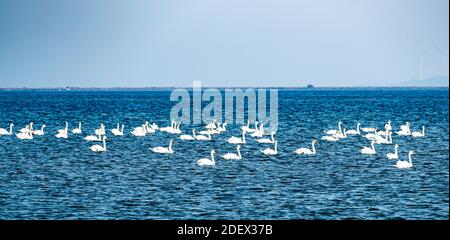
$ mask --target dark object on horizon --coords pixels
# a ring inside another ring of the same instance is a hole
[[[314,88],[314,85],[310,84],[309,84],[305,87],[309,89]]]

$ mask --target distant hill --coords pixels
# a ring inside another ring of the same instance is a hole
[[[416,79],[408,81],[398,83],[396,86],[407,87],[449,87],[449,76],[436,76],[438,77],[434,77],[420,80]]]

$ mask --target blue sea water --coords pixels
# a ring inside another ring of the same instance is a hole
[[[14,136],[0,136],[0,219],[449,219],[449,154],[448,89],[432,89],[279,90],[279,129],[277,133],[279,155],[269,157],[262,155],[260,149],[272,146],[256,143],[252,138],[241,148],[243,160],[233,161],[218,160],[215,167],[203,167],[196,164],[197,159],[209,156],[210,149],[215,149],[220,154],[235,152],[235,146],[224,142],[227,137],[240,135],[239,126],[229,125],[228,131],[221,135],[214,135],[211,142],[195,142],[176,140],[173,155],[160,155],[149,151],[150,147],[167,145],[173,135],[159,132],[140,138],[129,135],[130,130],[147,120],[164,127],[170,124],[170,109],[175,103],[169,101],[170,91],[0,91],[0,127],[7,128],[10,122],[14,122],[16,131],[33,120],[36,129],[46,123],[46,136],[37,136],[32,140],[19,140]],[[320,139],[323,130],[337,128],[337,122],[341,121],[352,130],[359,121],[364,126],[383,127],[388,120],[392,121],[394,132],[407,121],[411,121],[414,132],[421,130],[422,125],[426,125],[426,138],[393,136],[393,141],[399,144],[400,159],[406,159],[408,150],[414,150],[412,169],[401,170],[394,167],[395,161],[386,159],[385,154],[393,151],[393,145],[376,145],[378,153],[373,156],[362,155],[358,151],[364,146],[370,146],[370,142],[361,136],[351,136],[339,142],[318,141],[317,155],[305,157],[292,154],[298,147],[310,147],[311,139]],[[119,122],[125,124],[125,137],[108,136],[107,151],[103,153],[93,153],[88,148],[95,143],[83,141],[82,137],[93,132],[102,121],[109,131]],[[79,121],[83,122],[84,135],[69,134],[69,139],[58,139],[54,136],[57,129],[63,129],[65,120],[69,122],[69,129],[76,128]],[[191,126],[181,126],[184,132],[189,135]]]

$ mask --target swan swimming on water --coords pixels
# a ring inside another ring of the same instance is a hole
[[[168,130],[167,132],[173,134],[180,134],[181,132],[180,127],[181,123],[175,123],[174,127],[173,128]]]
[[[101,123],[100,126],[101,127],[95,130],[95,134],[100,135],[104,135],[106,134],[105,127],[103,123]]]
[[[213,122],[210,123],[206,126],[204,127],[207,129],[212,129],[210,130],[215,129],[216,129],[217,125],[216,127],[216,119],[213,119]]]
[[[81,134],[82,132],[81,126],[81,122],[80,121],[78,127],[72,130],[72,133],[75,134]]]
[[[250,122],[251,121],[247,120],[247,125],[243,126],[241,126],[241,130],[244,131],[248,132],[249,129],[250,131]]]
[[[40,130],[34,130],[33,133],[35,135],[40,135],[38,136],[43,135],[46,134],[44,132],[44,128],[47,126],[44,124],[42,125]]]
[[[356,130],[350,130],[346,131],[346,134],[349,135],[360,135],[360,125],[361,125],[358,121],[356,128]]]
[[[300,148],[294,151],[294,153],[301,155],[312,155],[316,154],[315,143],[317,143],[317,140],[314,139],[312,142],[312,149],[304,148]]]
[[[322,139],[321,140],[327,141],[331,141],[336,142],[334,141],[339,141],[339,138],[338,138],[334,136],[324,136],[320,138]]]
[[[344,128],[343,132],[338,133],[333,135],[333,137],[337,138],[338,139],[342,139],[347,138],[347,130],[348,129]]]
[[[274,149],[269,148],[263,149],[265,150],[260,150],[263,154],[268,155],[276,155],[278,153],[277,150],[277,141],[275,141],[274,145]]]
[[[422,132],[417,132],[419,131],[413,132],[412,131],[411,136],[414,137],[424,137],[425,135],[425,126],[422,126]]]
[[[256,141],[259,143],[274,143],[275,141],[274,136],[275,132],[271,132],[271,137],[270,139],[266,138],[257,139]]]
[[[146,135],[147,131],[146,130],[146,125],[144,124],[140,127],[133,128],[135,129],[130,133],[133,135],[138,137],[142,137]]]
[[[214,155],[215,151],[213,150],[211,150],[211,159],[204,158],[197,160],[197,164],[203,166],[208,166],[215,165]]]
[[[179,139],[180,138],[182,140],[195,140],[196,138],[195,129],[192,129],[192,136],[190,135],[180,135]]]
[[[212,139],[211,136],[211,130],[208,130],[207,135],[208,136],[200,135],[195,135],[195,138],[196,140],[201,141],[210,141]],[[195,134],[195,132],[193,133]]]
[[[226,159],[227,160],[241,160],[242,158],[240,151],[241,146],[239,145],[237,145],[237,154],[233,153],[227,153],[223,155],[222,154],[222,158]]]
[[[360,151],[362,154],[367,154],[371,155],[376,154],[376,151],[374,146],[375,142],[373,140],[371,143],[371,148],[367,147],[362,148]]]
[[[83,138],[83,139],[87,141],[102,141],[102,139],[101,135],[89,135]]]
[[[256,130],[251,134],[250,135],[251,137],[255,137],[259,138],[263,136],[264,134],[264,125],[265,124],[261,123],[258,130]]]
[[[102,138],[103,146],[99,145],[94,145],[90,147],[91,151],[96,152],[105,152],[106,150],[106,137],[104,136],[100,137]]]
[[[59,129],[57,134],[55,135],[57,139],[58,138],[64,138],[64,139],[68,138],[68,122],[65,122],[65,128],[63,129]]]
[[[370,127],[365,127],[360,129],[364,132],[375,132],[376,130],[376,128]]]
[[[9,126],[9,131],[5,130],[7,129],[1,128],[0,129],[0,135],[11,135],[13,134],[12,130],[14,125],[12,122]]]
[[[389,153],[385,156],[389,159],[398,159],[398,144],[395,144],[394,147],[394,153]]]
[[[259,122],[257,120],[254,125],[254,129],[247,127],[249,126],[245,127],[242,127],[241,130],[245,130],[247,134],[248,133],[253,133],[259,130],[258,126]]]
[[[242,131],[242,138],[235,137],[233,136],[227,139],[227,142],[233,144],[245,144],[246,142],[245,136],[246,132],[247,131]]]
[[[338,130],[328,130],[323,132],[330,135],[339,134],[337,133],[342,133],[342,129],[341,128],[342,123],[340,120],[338,123]]]
[[[410,126],[410,122],[406,122],[406,123],[407,124],[403,125],[400,126],[401,130],[397,132],[396,131],[397,135],[406,136],[407,136],[411,135]]]
[[[29,140],[33,139],[33,135],[31,131],[29,131],[25,133],[21,132],[16,134],[16,136],[18,139],[25,140]]]
[[[124,126],[124,124],[121,125],[121,129],[119,124],[120,123],[118,123],[116,128],[112,129],[111,132],[114,136],[123,136]]]
[[[159,129],[161,132],[167,132],[172,131],[175,127],[175,123],[176,125],[175,121],[172,120],[171,122],[171,126],[169,128],[169,126],[167,127],[163,127]]]
[[[35,123],[31,122],[24,128],[22,128],[18,131],[21,133],[27,133],[29,131],[33,132],[33,126],[34,124]]]
[[[156,153],[170,154],[174,153],[173,148],[172,150],[172,145],[174,141],[172,138],[169,143],[169,146],[167,147],[160,147],[162,146],[151,148],[152,151]]]
[[[412,162],[412,158],[411,157],[414,153],[413,151],[409,151],[408,156],[408,161],[404,161],[398,160],[396,163],[395,167],[400,168],[398,169],[403,169],[412,168],[413,166]]]
[[[217,127],[217,131],[219,131],[219,133],[225,132],[226,130],[227,123],[222,123],[222,126],[219,126]]]

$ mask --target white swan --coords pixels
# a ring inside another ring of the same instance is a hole
[[[167,132],[171,134],[180,134],[181,132],[180,127],[181,123],[175,123],[174,127],[173,128],[168,130]]]
[[[202,159],[197,160],[197,164],[203,166],[208,166],[215,165],[214,156],[215,151],[213,150],[211,150],[211,159],[204,158]]]
[[[376,132],[377,135],[382,136],[387,136],[388,135],[390,131],[386,129],[385,130],[381,130]]]
[[[29,132],[23,133],[21,132],[17,134],[16,135],[17,138],[23,140],[29,140],[33,139],[33,136],[31,131],[27,131]]]
[[[251,137],[255,137],[259,138],[263,136],[264,134],[264,125],[262,122],[259,127],[260,128],[256,130],[251,134],[250,135]]]
[[[22,128],[18,131],[21,133],[28,133],[28,131],[34,132],[33,131],[33,127],[34,123],[32,122],[31,122],[24,128]]]
[[[240,151],[241,146],[239,145],[237,145],[237,154],[233,153],[227,153],[223,155],[222,154],[222,158],[226,159],[227,160],[241,160],[242,158]]]
[[[242,138],[235,137],[233,136],[228,139],[227,140],[228,143],[235,144],[245,144],[246,142],[245,136],[246,132],[247,131],[242,131]]]
[[[247,120],[247,125],[243,126],[241,126],[241,130],[244,131],[248,132],[250,129],[250,122],[251,121]]]
[[[151,148],[152,151],[156,153],[170,154],[174,153],[173,148],[172,150],[172,145],[174,141],[172,138],[169,143],[169,146],[167,147],[160,147],[162,146]]]
[[[365,127],[360,129],[364,132],[375,132],[376,130],[376,128],[370,127]]]
[[[201,135],[195,135],[195,138],[196,140],[201,141],[208,141],[212,139],[211,136],[211,134],[209,130],[207,133],[207,136]],[[195,132],[193,133],[195,134]]]
[[[115,136],[123,136],[124,128],[124,124],[122,124],[121,129],[119,124],[118,122],[117,127],[117,128],[111,130],[111,133]]]
[[[348,135],[360,135],[360,125],[361,125],[358,121],[356,128],[356,130],[347,130],[346,133]]]
[[[64,139],[68,138],[68,122],[65,122],[65,128],[63,129],[58,130],[58,132],[55,136],[57,137],[55,138],[64,138]]]
[[[254,125],[254,129],[250,128],[245,129],[246,128],[244,128],[246,132],[248,133],[252,133],[258,131],[259,128],[258,127],[259,122],[257,120]]]
[[[412,168],[413,166],[412,162],[412,158],[411,157],[414,153],[413,151],[409,151],[408,156],[408,161],[404,161],[398,160],[396,163],[395,167],[399,168],[400,169]]]
[[[82,132],[81,123],[80,121],[78,127],[72,130],[72,133],[75,134],[81,134]]]
[[[376,127],[374,131],[372,132],[374,133],[369,133],[364,136],[366,139],[370,140],[374,140],[380,137],[378,134],[377,129]]]
[[[212,122],[205,126],[207,127],[204,128],[208,129],[212,129],[210,130],[215,129],[216,129],[217,125],[216,127],[216,119],[213,119],[213,122]]]
[[[106,137],[104,136],[100,137],[102,138],[103,146],[99,145],[94,145],[90,147],[91,151],[96,152],[105,152],[106,150]]]
[[[294,151],[294,153],[302,155],[314,155],[316,154],[315,143],[317,143],[317,140],[313,140],[312,143],[312,149],[304,148],[300,148]]]
[[[334,137],[338,139],[342,139],[347,138],[347,130],[348,129],[344,128],[343,132],[339,132],[339,133],[333,135]]]
[[[226,130],[227,123],[222,123],[222,126],[218,126],[217,131],[219,131],[219,133],[225,132]]]
[[[389,119],[387,124],[385,124],[385,130],[390,131],[392,130],[391,122]]]
[[[7,129],[1,128],[0,129],[0,135],[11,135],[13,134],[12,130],[14,125],[12,122],[9,126],[9,131],[5,130]]]
[[[417,132],[419,131],[413,132],[412,131],[411,136],[414,137],[424,137],[425,135],[425,126],[422,126],[422,132]]]
[[[65,122],[65,127],[66,128],[57,130],[58,134],[59,133],[67,134],[68,130],[68,122]]]
[[[410,126],[410,122],[406,122],[406,124],[405,125],[401,125],[400,127],[400,131],[396,132],[397,135],[406,136],[407,136],[411,135]]]
[[[171,126],[169,127],[163,127],[159,129],[161,132],[165,132],[172,131],[174,128],[176,123],[174,122],[176,121],[171,121]]]
[[[390,153],[386,154],[386,157],[389,159],[398,159],[398,144],[395,144],[394,147],[394,153]]]
[[[146,135],[147,131],[146,130],[146,125],[144,124],[140,127],[133,128],[135,129],[130,133],[133,135],[138,137],[142,137]]]
[[[269,148],[263,149],[265,150],[260,150],[263,154],[268,155],[276,155],[278,153],[277,150],[277,141],[275,141],[274,145],[274,149]]]
[[[339,133],[342,133],[342,129],[341,128],[342,123],[340,120],[338,123],[338,130],[328,130],[323,132],[330,135],[331,135]]]
[[[274,132],[271,132],[271,138],[269,139],[270,138],[265,138],[257,139],[256,141],[259,143],[274,143],[275,141],[274,136]]]
[[[376,144],[392,144],[392,134],[390,131],[384,138],[380,136],[379,136],[375,139],[374,140]]]
[[[400,126],[401,131],[402,130],[406,130],[405,131],[409,129],[410,129],[411,122],[410,124],[410,122],[406,122],[405,124]]]
[[[44,135],[45,133],[44,132],[44,128],[47,126],[44,124],[42,125],[40,130],[34,130],[33,133],[35,135]]]
[[[68,134],[63,132],[59,132],[61,133],[58,133],[54,136],[57,138],[62,138],[67,139],[68,138]]]
[[[322,139],[321,140],[327,141],[331,141],[336,142],[334,141],[339,141],[339,138],[338,138],[334,136],[324,136],[320,138]]]
[[[102,139],[101,135],[89,135],[83,138],[83,139],[87,141],[102,141]]]
[[[106,134],[105,127],[103,123],[101,123],[100,126],[101,127],[95,130],[95,134],[100,135],[104,135]]]
[[[374,146],[375,142],[373,140],[371,143],[371,148],[367,147],[362,148],[360,151],[362,154],[367,154],[371,155],[376,154],[376,151]]]
[[[195,140],[196,138],[195,129],[192,129],[192,136],[190,135],[181,135],[178,137],[182,140]]]

